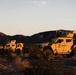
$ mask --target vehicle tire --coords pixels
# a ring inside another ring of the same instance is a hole
[[[73,48],[71,53],[67,55],[67,57],[72,58],[76,58],[76,47],[74,48]]]
[[[69,54],[67,54],[67,58],[69,58],[73,57],[74,53],[73,55],[74,52],[73,51]]]
[[[73,56],[75,56],[76,58],[76,49],[74,49],[73,52]]]
[[[18,49],[14,52],[18,55],[20,55],[20,49]]]
[[[51,49],[47,49],[43,51],[45,58],[49,60],[52,59],[54,59],[54,55]]]

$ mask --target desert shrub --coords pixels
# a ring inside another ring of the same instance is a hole
[[[22,60],[23,59],[19,56],[17,56],[14,60],[14,62],[13,62],[15,66],[16,71],[20,71],[32,68],[32,66],[30,62],[31,61],[26,60],[28,59]]]

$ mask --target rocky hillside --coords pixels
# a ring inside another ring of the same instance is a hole
[[[61,36],[65,36],[69,31],[70,33],[70,30],[55,30],[53,31],[47,31],[38,33],[31,36],[19,35],[12,35],[14,36],[7,35],[1,32],[0,33],[0,45],[2,43],[3,44],[7,42],[9,40],[13,40],[13,39],[18,41],[18,42],[31,43],[38,43],[51,41],[51,39],[57,37]]]
[[[1,32],[0,33],[0,44],[5,44],[9,37],[10,36],[5,34]]]

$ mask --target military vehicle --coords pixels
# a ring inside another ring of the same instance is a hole
[[[4,49],[7,53],[7,51],[15,53],[15,52],[18,53],[16,52],[22,53],[22,52],[24,45],[23,43],[17,43],[16,40],[13,40],[9,41],[4,47]]]
[[[53,38],[51,42],[41,43],[39,43],[37,44],[41,51],[43,51],[44,55],[49,59],[54,58],[58,55],[64,55],[62,56],[67,55],[65,56],[70,57],[74,55],[75,55],[76,51],[76,38],[74,36],[76,33],[76,31],[72,31],[68,32],[64,37],[63,35],[56,38]]]

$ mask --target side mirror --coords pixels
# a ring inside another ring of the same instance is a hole
[[[55,44],[57,43],[55,42],[54,42]]]

